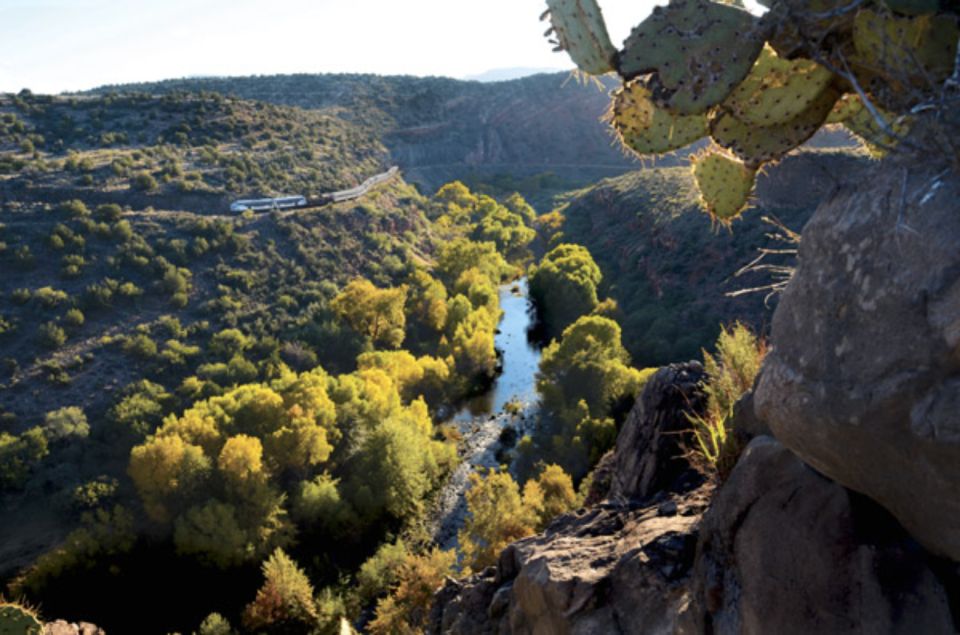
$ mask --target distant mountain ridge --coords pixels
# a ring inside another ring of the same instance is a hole
[[[509,174],[519,176],[550,172],[583,185],[604,177],[621,174],[639,166],[637,161],[626,156],[614,142],[608,125],[601,120],[609,107],[609,93],[616,83],[607,77],[591,83],[580,82],[569,73],[561,72],[491,83],[437,77],[387,76],[351,74],[329,75],[285,75],[232,78],[195,78],[101,87],[90,92],[97,94],[132,92],[167,94],[178,91],[219,93],[268,103],[326,110],[368,129],[379,137],[409,179],[429,191],[450,180],[475,175]]]

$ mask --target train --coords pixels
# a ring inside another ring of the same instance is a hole
[[[265,211],[290,209],[307,206],[307,199],[303,196],[286,196],[273,198],[253,199],[237,200],[230,204],[230,212],[239,213],[249,210],[256,211]]]
[[[315,198],[309,200],[303,196],[289,196],[270,198],[237,200],[230,204],[230,211],[234,213],[241,213],[248,210],[257,211],[267,211],[317,207],[333,203],[346,201],[358,198],[364,195],[372,188],[393,178],[399,171],[399,167],[393,166],[387,171],[373,176],[367,179],[360,185],[350,189],[321,194]]]

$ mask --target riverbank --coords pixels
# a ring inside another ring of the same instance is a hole
[[[500,303],[503,314],[495,340],[495,346],[501,354],[502,370],[488,391],[472,399],[450,418],[448,423],[455,426],[462,436],[460,447],[461,463],[451,475],[439,493],[428,526],[436,544],[444,550],[457,547],[457,533],[463,525],[467,514],[465,494],[469,486],[469,475],[478,470],[498,467],[500,452],[505,447],[500,438],[504,431],[511,427],[517,432],[514,438],[520,438],[531,428],[536,418],[538,396],[536,390],[536,375],[539,367],[540,349],[528,341],[527,333],[533,323],[533,316],[529,299],[526,278],[499,287]]]

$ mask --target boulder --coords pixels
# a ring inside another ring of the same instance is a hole
[[[701,387],[706,375],[701,363],[695,361],[682,364],[673,364],[659,369],[649,380],[618,434],[614,454],[614,463],[610,497],[621,501],[642,500],[661,490],[675,489],[677,479],[691,478],[691,467],[686,455],[690,450],[689,438],[684,433],[692,428],[686,413],[703,411],[706,397]]]
[[[819,208],[804,230],[796,272],[779,303],[771,326],[773,347],[762,370],[754,398],[756,414],[767,423],[777,439],[824,475],[883,504],[930,551],[960,562],[960,386],[960,180],[950,168],[927,156],[921,163],[883,165],[869,181],[840,192]]]
[[[689,574],[693,562],[697,522],[709,499],[709,485],[648,506],[629,507],[608,503],[557,518],[544,533],[514,543],[502,552],[497,567],[463,581],[448,580],[437,596],[428,633],[459,635],[530,634],[540,635],[642,633],[682,633],[689,632]]]
[[[750,444],[702,520],[692,590],[696,631],[716,634],[813,633],[954,633],[948,593],[935,572],[928,556],[881,507],[814,472],[771,437],[759,437]]]

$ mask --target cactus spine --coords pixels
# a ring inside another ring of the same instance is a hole
[[[701,197],[702,206],[713,219],[728,226],[745,208],[755,184],[756,170],[750,168],[742,163],[719,152],[713,151],[702,155],[691,157],[693,175]]]
[[[656,73],[651,80],[655,101],[677,114],[688,115],[705,113],[709,108],[723,101],[749,72],[763,45],[763,41],[755,30],[755,20],[749,13],[737,8],[704,0],[671,0],[667,7],[656,7],[651,15],[632,31],[620,56],[620,73],[626,80],[648,73]]]
[[[556,50],[565,50],[582,71],[591,74],[603,74],[614,70],[617,52],[610,40],[600,8],[595,0],[547,0],[548,10],[541,18],[550,18],[551,28],[546,32],[546,36],[555,35],[557,39],[552,41],[556,46]]]
[[[35,612],[19,604],[4,602],[0,602],[0,635],[41,635],[43,626]]]
[[[707,135],[707,121],[704,115],[681,116],[673,114],[656,106],[650,98],[650,91],[640,81],[633,81],[617,91],[614,97],[613,114],[613,123],[620,139],[624,145],[640,155],[661,154],[682,148]]]

